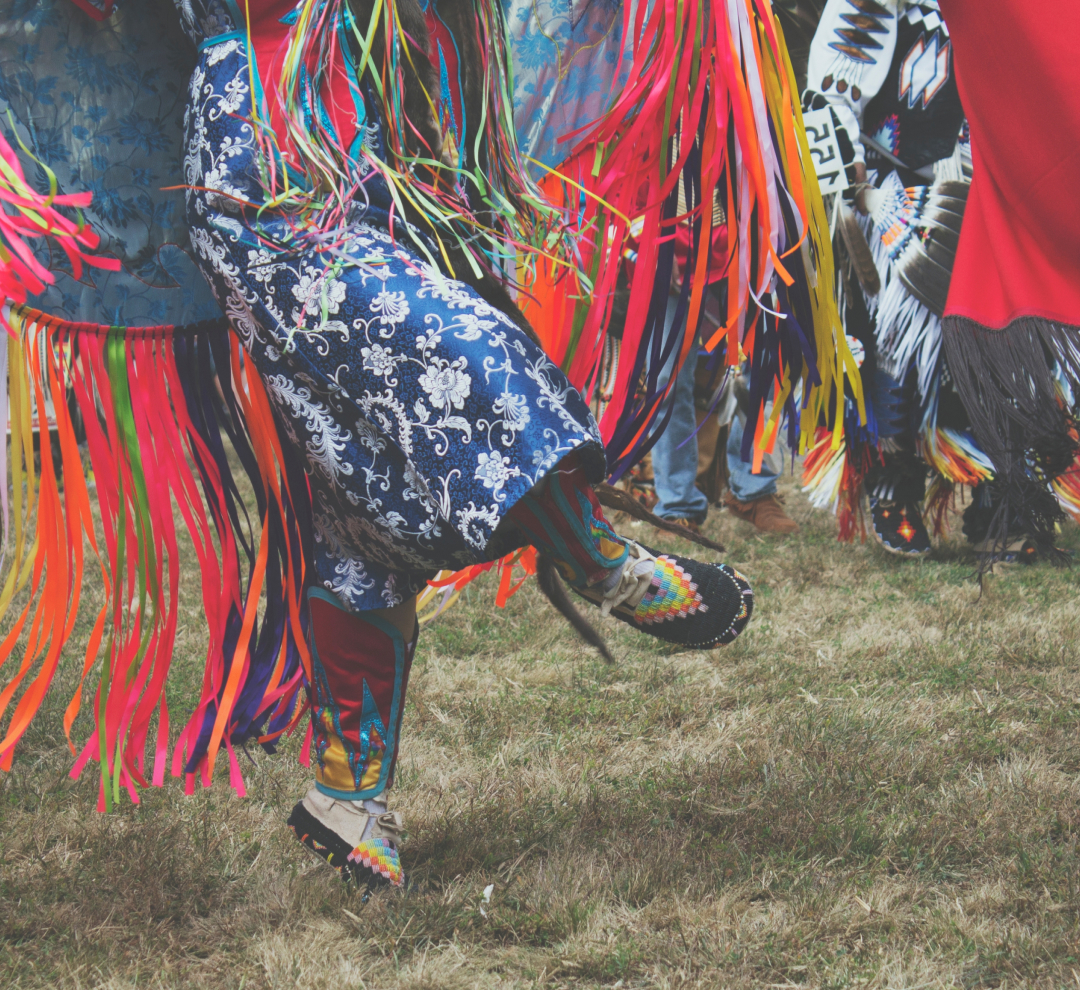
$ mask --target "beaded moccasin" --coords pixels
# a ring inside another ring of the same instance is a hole
[[[705,563],[669,554],[658,554],[643,545],[630,541],[630,555],[616,587],[606,592],[599,585],[574,590],[599,606],[603,615],[613,615],[647,634],[688,648],[708,649],[730,643],[739,635],[750,619],[753,608],[753,592],[747,579],[729,565]]]
[[[364,809],[362,802],[333,799],[312,788],[302,801],[297,803],[287,822],[300,842],[338,871],[344,879],[371,888],[386,886],[399,887],[404,886],[404,876],[398,852],[398,845],[403,833],[400,812],[371,813]]]
[[[922,557],[931,551],[931,541],[917,504],[913,502],[904,503],[870,497],[871,530],[883,548],[891,554],[908,557]]]

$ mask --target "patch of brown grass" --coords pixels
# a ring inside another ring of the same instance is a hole
[[[1075,986],[1080,980],[1077,861],[1080,785],[1077,572],[1046,567],[1002,569],[979,594],[964,545],[948,541],[925,563],[898,562],[873,547],[836,544],[833,522],[792,494],[788,501],[804,530],[779,543],[715,512],[708,530],[729,545],[728,559],[755,579],[758,611],[746,635],[725,651],[678,654],[611,621],[602,627],[620,660],[610,668],[582,647],[531,586],[497,612],[491,582],[478,584],[421,638],[406,714],[396,803],[410,828],[404,858],[415,889],[362,901],[293,841],[283,821],[308,782],[293,740],[277,756],[254,755],[244,801],[223,784],[186,799],[175,781],[108,817],[94,812],[96,783],[68,781],[69,756],[59,726],[66,691],[55,691],[0,786],[0,980],[6,986],[592,987],[597,986]],[[193,581],[191,615],[178,652],[174,712],[191,696],[202,663]]]

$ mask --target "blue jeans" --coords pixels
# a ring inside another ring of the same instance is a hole
[[[675,383],[672,412],[667,427],[652,448],[652,462],[658,503],[654,508],[655,514],[666,519],[687,519],[697,522],[704,520],[708,510],[708,499],[695,485],[698,468],[698,451],[694,397],[696,354],[692,352],[680,371]],[[668,305],[668,319],[671,319],[676,300],[672,298]],[[665,370],[662,380],[670,375],[670,364]]]
[[[693,353],[684,364],[675,383],[672,413],[667,427],[652,449],[652,462],[658,503],[654,509],[655,514],[666,519],[688,519],[699,522],[707,516],[708,499],[695,485],[698,469],[698,450],[694,399],[695,357]],[[729,483],[733,496],[740,501],[745,502],[775,493],[778,472],[768,455],[763,459],[761,474],[751,473],[751,465],[741,460],[741,447],[743,432],[743,421],[737,413],[731,424],[727,448]],[[668,301],[667,318],[670,324],[673,319],[678,298],[673,297]],[[669,378],[674,356],[661,374],[661,384]]]
[[[727,463],[729,478],[729,487],[734,498],[741,502],[748,502],[775,493],[778,472],[772,463],[773,459],[767,454],[762,461],[761,471],[758,475],[752,473],[750,464],[742,460],[741,451],[744,428],[744,418],[737,412],[730,425],[727,446]]]

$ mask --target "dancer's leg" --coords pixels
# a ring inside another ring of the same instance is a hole
[[[867,476],[866,483],[870,507],[872,532],[884,549],[899,556],[918,557],[928,554],[932,545],[922,515],[922,505],[925,494],[927,466],[916,452],[914,439],[909,432],[890,438],[889,449],[882,455],[882,463],[873,467]]]
[[[400,815],[386,811],[386,793],[393,781],[405,695],[418,632],[415,597],[393,608],[353,613],[342,608],[339,601],[319,588],[309,592],[313,681],[309,688],[314,748],[317,761],[315,785],[295,808],[289,821],[299,839],[344,874],[362,881],[404,883],[397,848],[401,830]]]
[[[697,524],[704,522],[708,511],[708,499],[696,485],[698,470],[698,442],[694,395],[696,364],[696,347],[680,370],[672,389],[672,410],[666,427],[651,449],[656,493],[659,499],[653,511],[663,519],[682,520]],[[676,315],[678,297],[669,297],[666,317],[669,331]],[[661,374],[661,384],[668,383],[675,355]]]
[[[508,515],[529,543],[548,552],[557,564],[564,579],[573,587],[584,587],[604,581],[628,559],[628,542],[618,535],[608,522],[583,470],[573,455],[565,459],[515,505]]]
[[[725,503],[727,510],[738,518],[750,523],[763,532],[782,535],[798,532],[798,525],[786,513],[776,493],[778,477],[782,468],[782,456],[766,454],[762,460],[761,471],[757,474],[752,473],[752,465],[742,460],[742,448],[745,416],[737,412],[730,425],[726,454],[730,491]]]

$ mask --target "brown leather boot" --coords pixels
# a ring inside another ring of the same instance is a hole
[[[798,532],[798,524],[786,514],[778,497],[773,493],[748,502],[739,501],[729,492],[725,498],[724,504],[728,511],[740,519],[750,523],[762,532],[781,535],[786,535]]]
[[[671,519],[669,522],[683,526],[695,533],[701,534],[701,524],[697,521],[686,518]],[[670,531],[658,528],[654,528],[654,539],[669,539],[673,536],[680,536]]]

